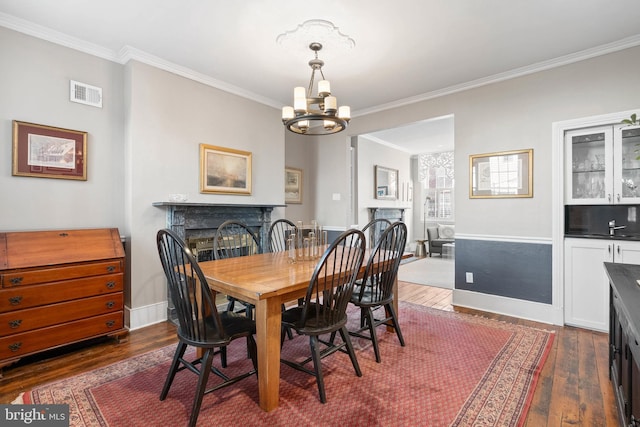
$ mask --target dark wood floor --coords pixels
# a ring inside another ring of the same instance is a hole
[[[617,426],[613,391],[608,375],[608,338],[606,334],[570,327],[560,327],[497,315],[456,308],[455,311],[468,312],[503,321],[556,331],[553,345],[542,372],[532,401],[526,423],[527,427],[555,426]],[[41,384],[80,373],[176,342],[174,325],[164,322],[131,332],[127,343],[115,344],[113,340],[101,340],[90,345],[84,344],[71,351],[44,354],[24,359],[17,364],[4,369],[4,377],[0,382],[0,403],[10,403],[20,392]],[[405,283],[400,283],[399,299],[444,310],[454,310],[451,304],[451,291],[443,289]]]

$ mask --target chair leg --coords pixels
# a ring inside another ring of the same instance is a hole
[[[185,343],[180,342],[177,346],[175,354],[171,365],[163,388],[161,392],[159,400],[163,401],[166,397],[180,365],[180,360],[183,356],[187,347]]]
[[[389,313],[393,323],[393,327],[396,332],[397,335],[400,342],[401,346],[405,347],[405,343],[395,311],[393,307],[393,304],[390,303],[385,306],[385,310]]]
[[[317,336],[310,336],[310,343],[311,353],[314,365],[314,370],[319,391],[320,399],[321,403],[326,403],[326,395],[324,385],[322,369],[320,351]]]
[[[220,348],[220,352],[221,364],[222,368],[226,368],[227,366],[227,355],[226,346]]]
[[[373,345],[376,360],[377,364],[381,362],[381,360],[379,348],[376,331],[376,326],[374,322],[374,316],[372,308],[367,308],[365,312],[366,312],[365,316],[367,324],[369,328],[370,337]]]
[[[189,422],[189,427],[195,427],[203,398],[212,364],[214,350],[210,348],[206,350],[204,354],[197,386],[196,393]]]
[[[253,336],[254,335],[248,335],[247,338],[247,346],[250,357],[251,358],[254,369],[256,371],[256,375],[258,375],[257,354],[257,348],[255,340]]]
[[[339,330],[342,338],[347,347],[348,353],[355,371],[357,376],[359,377],[363,376],[357,360],[356,354],[350,339],[348,330],[345,325]]]

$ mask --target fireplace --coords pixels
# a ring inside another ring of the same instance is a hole
[[[387,219],[392,222],[400,221],[405,222],[405,210],[408,208],[398,207],[369,207],[369,221],[382,218]]]
[[[224,222],[228,220],[234,220],[242,222],[249,226],[258,236],[263,250],[267,250],[269,228],[271,224],[271,214],[274,208],[286,205],[254,205],[195,203],[163,202],[154,202],[152,206],[166,208],[166,227],[177,233],[193,251],[199,261],[213,260],[213,241],[217,228]],[[175,309],[168,292],[168,307],[167,318],[176,324]]]

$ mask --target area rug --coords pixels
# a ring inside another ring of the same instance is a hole
[[[551,332],[464,314],[436,310],[408,303],[400,303],[399,315],[406,346],[400,347],[396,335],[379,328],[381,363],[376,363],[370,341],[353,339],[363,376],[357,377],[346,354],[337,353],[323,360],[327,403],[320,404],[315,378],[281,364],[280,406],[267,414],[258,407],[257,378],[252,376],[232,386],[205,395],[197,424],[204,426],[235,424],[254,426],[517,426],[523,425],[537,380],[553,340]],[[70,404],[71,426],[178,426],[187,424],[197,377],[188,371],[178,373],[166,400],[162,402],[158,399],[175,347],[171,346],[134,357],[94,371],[38,387],[19,396],[14,403]],[[229,351],[228,373],[232,374],[249,368],[244,340],[235,340]],[[308,337],[299,336],[284,342],[282,357],[296,358],[309,353]],[[355,311],[349,322],[360,322]],[[215,375],[210,377],[210,385],[216,381]]]

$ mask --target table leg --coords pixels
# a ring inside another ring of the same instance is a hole
[[[266,411],[270,411],[278,407],[279,403],[280,356],[281,312],[281,303],[278,298],[269,298],[259,301],[256,305],[257,348],[258,356],[258,379],[260,407]]]

